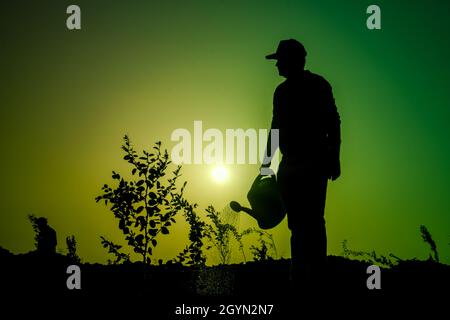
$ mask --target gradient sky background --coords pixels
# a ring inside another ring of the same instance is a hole
[[[115,240],[121,239],[117,224],[108,208],[94,201],[104,183],[111,183],[111,171],[128,172],[120,148],[123,134],[128,133],[138,150],[148,149],[159,139],[168,150],[174,145],[169,136],[175,128],[192,128],[194,120],[203,120],[204,128],[268,128],[271,118],[273,90],[281,81],[273,62],[266,61],[263,56],[275,50],[279,40],[293,37],[303,42],[308,51],[307,68],[324,76],[332,85],[342,120],[342,177],[329,186],[326,213],[330,254],[341,254],[341,241],[348,239],[350,249],[375,250],[381,254],[393,253],[402,258],[426,258],[430,250],[420,237],[419,225],[426,225],[437,243],[442,262],[450,263],[450,157],[449,24],[450,1],[360,1],[356,0],[260,1],[88,1],[20,1],[3,1],[0,5],[0,76],[0,112],[2,151],[0,166],[2,173],[0,212],[0,245],[16,253],[33,250],[33,232],[25,216],[30,213],[46,216],[58,233],[59,248],[65,248],[65,236],[76,235],[80,257],[89,262],[105,262],[108,257],[99,240],[100,234]],[[245,195],[258,169],[257,165],[230,166],[230,182],[218,185],[211,179],[209,166],[191,166],[183,167],[184,179],[188,181],[188,198],[204,208],[211,204],[221,210],[231,199],[246,203]],[[160,239],[154,258],[173,258],[186,244],[187,227],[179,218],[170,235]],[[289,233],[285,221],[272,231],[276,240],[279,257],[289,257]],[[66,30],[66,6],[77,3],[82,9],[82,31]],[[369,31],[366,27],[366,7],[377,3],[382,9],[382,31]],[[257,225],[244,215],[241,219],[241,228]]]

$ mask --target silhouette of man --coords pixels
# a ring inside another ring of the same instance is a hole
[[[36,222],[38,228],[37,243],[37,250],[39,254],[47,256],[51,255],[56,253],[57,240],[56,231],[48,225],[47,219],[43,217],[39,217]]]
[[[295,283],[315,286],[313,282],[320,281],[327,260],[327,241],[324,214],[327,184],[327,179],[336,180],[340,175],[340,118],[334,100],[330,84],[322,77],[304,69],[307,54],[303,45],[295,39],[280,41],[276,53],[266,56],[267,59],[274,59],[280,75],[287,79],[274,90],[272,129],[279,129],[279,146],[282,156],[277,175],[278,186],[288,218],[288,226],[291,231],[291,255],[292,259],[291,276]],[[270,166],[270,161],[274,151],[270,146],[272,138],[269,134],[267,149],[272,151],[264,160],[261,171]]]

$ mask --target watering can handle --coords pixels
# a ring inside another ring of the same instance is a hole
[[[274,171],[269,167],[271,166],[268,166],[262,165],[259,170],[259,175],[264,176],[270,176],[275,175]]]

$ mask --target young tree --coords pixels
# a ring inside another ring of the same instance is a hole
[[[74,235],[66,237],[67,253],[67,257],[69,257],[72,261],[76,263],[80,263],[82,261],[81,260],[76,251],[77,251],[77,243]]]
[[[151,153],[144,150],[143,154],[139,156],[132,146],[129,138],[125,134],[122,148],[125,153],[124,159],[131,165],[132,180],[127,180],[114,171],[112,177],[117,183],[114,188],[106,184],[102,187],[103,194],[95,198],[97,202],[104,200],[106,205],[111,204],[111,210],[118,221],[118,226],[124,235],[128,245],[132,247],[134,251],[142,257],[142,261],[149,264],[153,249],[158,244],[156,239],[159,234],[167,235],[177,213],[187,205],[183,198],[185,183],[178,192],[175,184],[180,176],[180,165],[173,171],[171,177],[163,181],[170,163],[167,151],[161,152],[161,143],[157,142],[153,148],[155,152]],[[112,244],[117,252],[118,246],[103,238],[102,245],[110,248]]]
[[[250,228],[243,231],[242,236],[245,236],[251,234],[256,234],[258,237],[257,242],[258,240],[258,245],[251,245],[250,250],[253,256],[254,261],[261,261],[272,260],[277,258],[277,253],[275,243],[271,234],[265,231],[258,229],[254,228]]]
[[[130,260],[130,256],[131,255],[120,252],[121,247],[123,246],[115,244],[113,242],[108,240],[102,236],[101,237],[101,242],[103,247],[108,249],[108,253],[112,254],[115,258],[115,261],[108,259],[108,264],[118,264],[131,261]]]
[[[220,212],[216,211],[213,206],[210,206],[206,209],[207,213],[207,217],[211,220],[212,224],[208,224],[206,228],[207,228],[205,235],[217,250],[219,254],[219,258],[220,264],[226,264],[230,262],[231,256],[231,239],[235,238],[239,245],[241,252],[243,252],[243,245],[241,239],[242,237],[234,226],[230,224],[223,222],[220,216]],[[245,254],[244,257],[245,260]]]
[[[34,238],[35,243],[35,248],[38,249],[38,245],[40,234],[40,229],[38,223],[38,218],[33,214],[28,214],[27,217],[31,224],[35,235]]]
[[[192,266],[204,266],[206,263],[206,259],[205,255],[203,251],[204,239],[207,235],[208,230],[207,225],[204,221],[201,220],[194,210],[197,206],[197,204],[190,205],[187,201],[183,199],[184,215],[190,227],[189,235],[189,239],[190,243],[174,260],[174,262],[183,263]]]
[[[431,234],[426,227],[427,226],[421,225],[420,228],[420,230],[423,241],[429,245],[431,250],[433,254],[433,258],[432,258],[430,254],[430,259],[435,259],[434,260],[434,261],[439,262],[439,257],[436,244],[431,235]]]

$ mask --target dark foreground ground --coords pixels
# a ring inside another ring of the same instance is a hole
[[[292,285],[289,279],[290,260],[280,260],[201,268],[191,268],[175,265],[147,266],[137,263],[120,265],[80,264],[81,276],[81,290],[69,290],[66,285],[67,267],[74,263],[61,254],[50,258],[43,258],[33,253],[14,255],[2,249],[0,258],[2,309],[13,306],[16,312],[23,306],[32,306],[35,314],[43,315],[59,306],[70,313],[88,309],[91,315],[94,309],[104,314],[113,314],[112,319],[122,313],[130,317],[145,314],[144,319],[314,319],[325,314],[349,315],[356,313],[362,317],[369,315],[383,317],[383,312],[395,312],[405,315],[421,310],[431,314],[437,312],[445,319],[448,312],[450,281],[450,266],[430,261],[403,261],[393,268],[381,270],[381,290],[369,290],[366,284],[368,263],[330,255],[328,268],[323,273],[322,284],[308,288]],[[208,315],[191,315],[194,311],[193,307],[209,307]],[[177,311],[185,314],[180,316]]]

